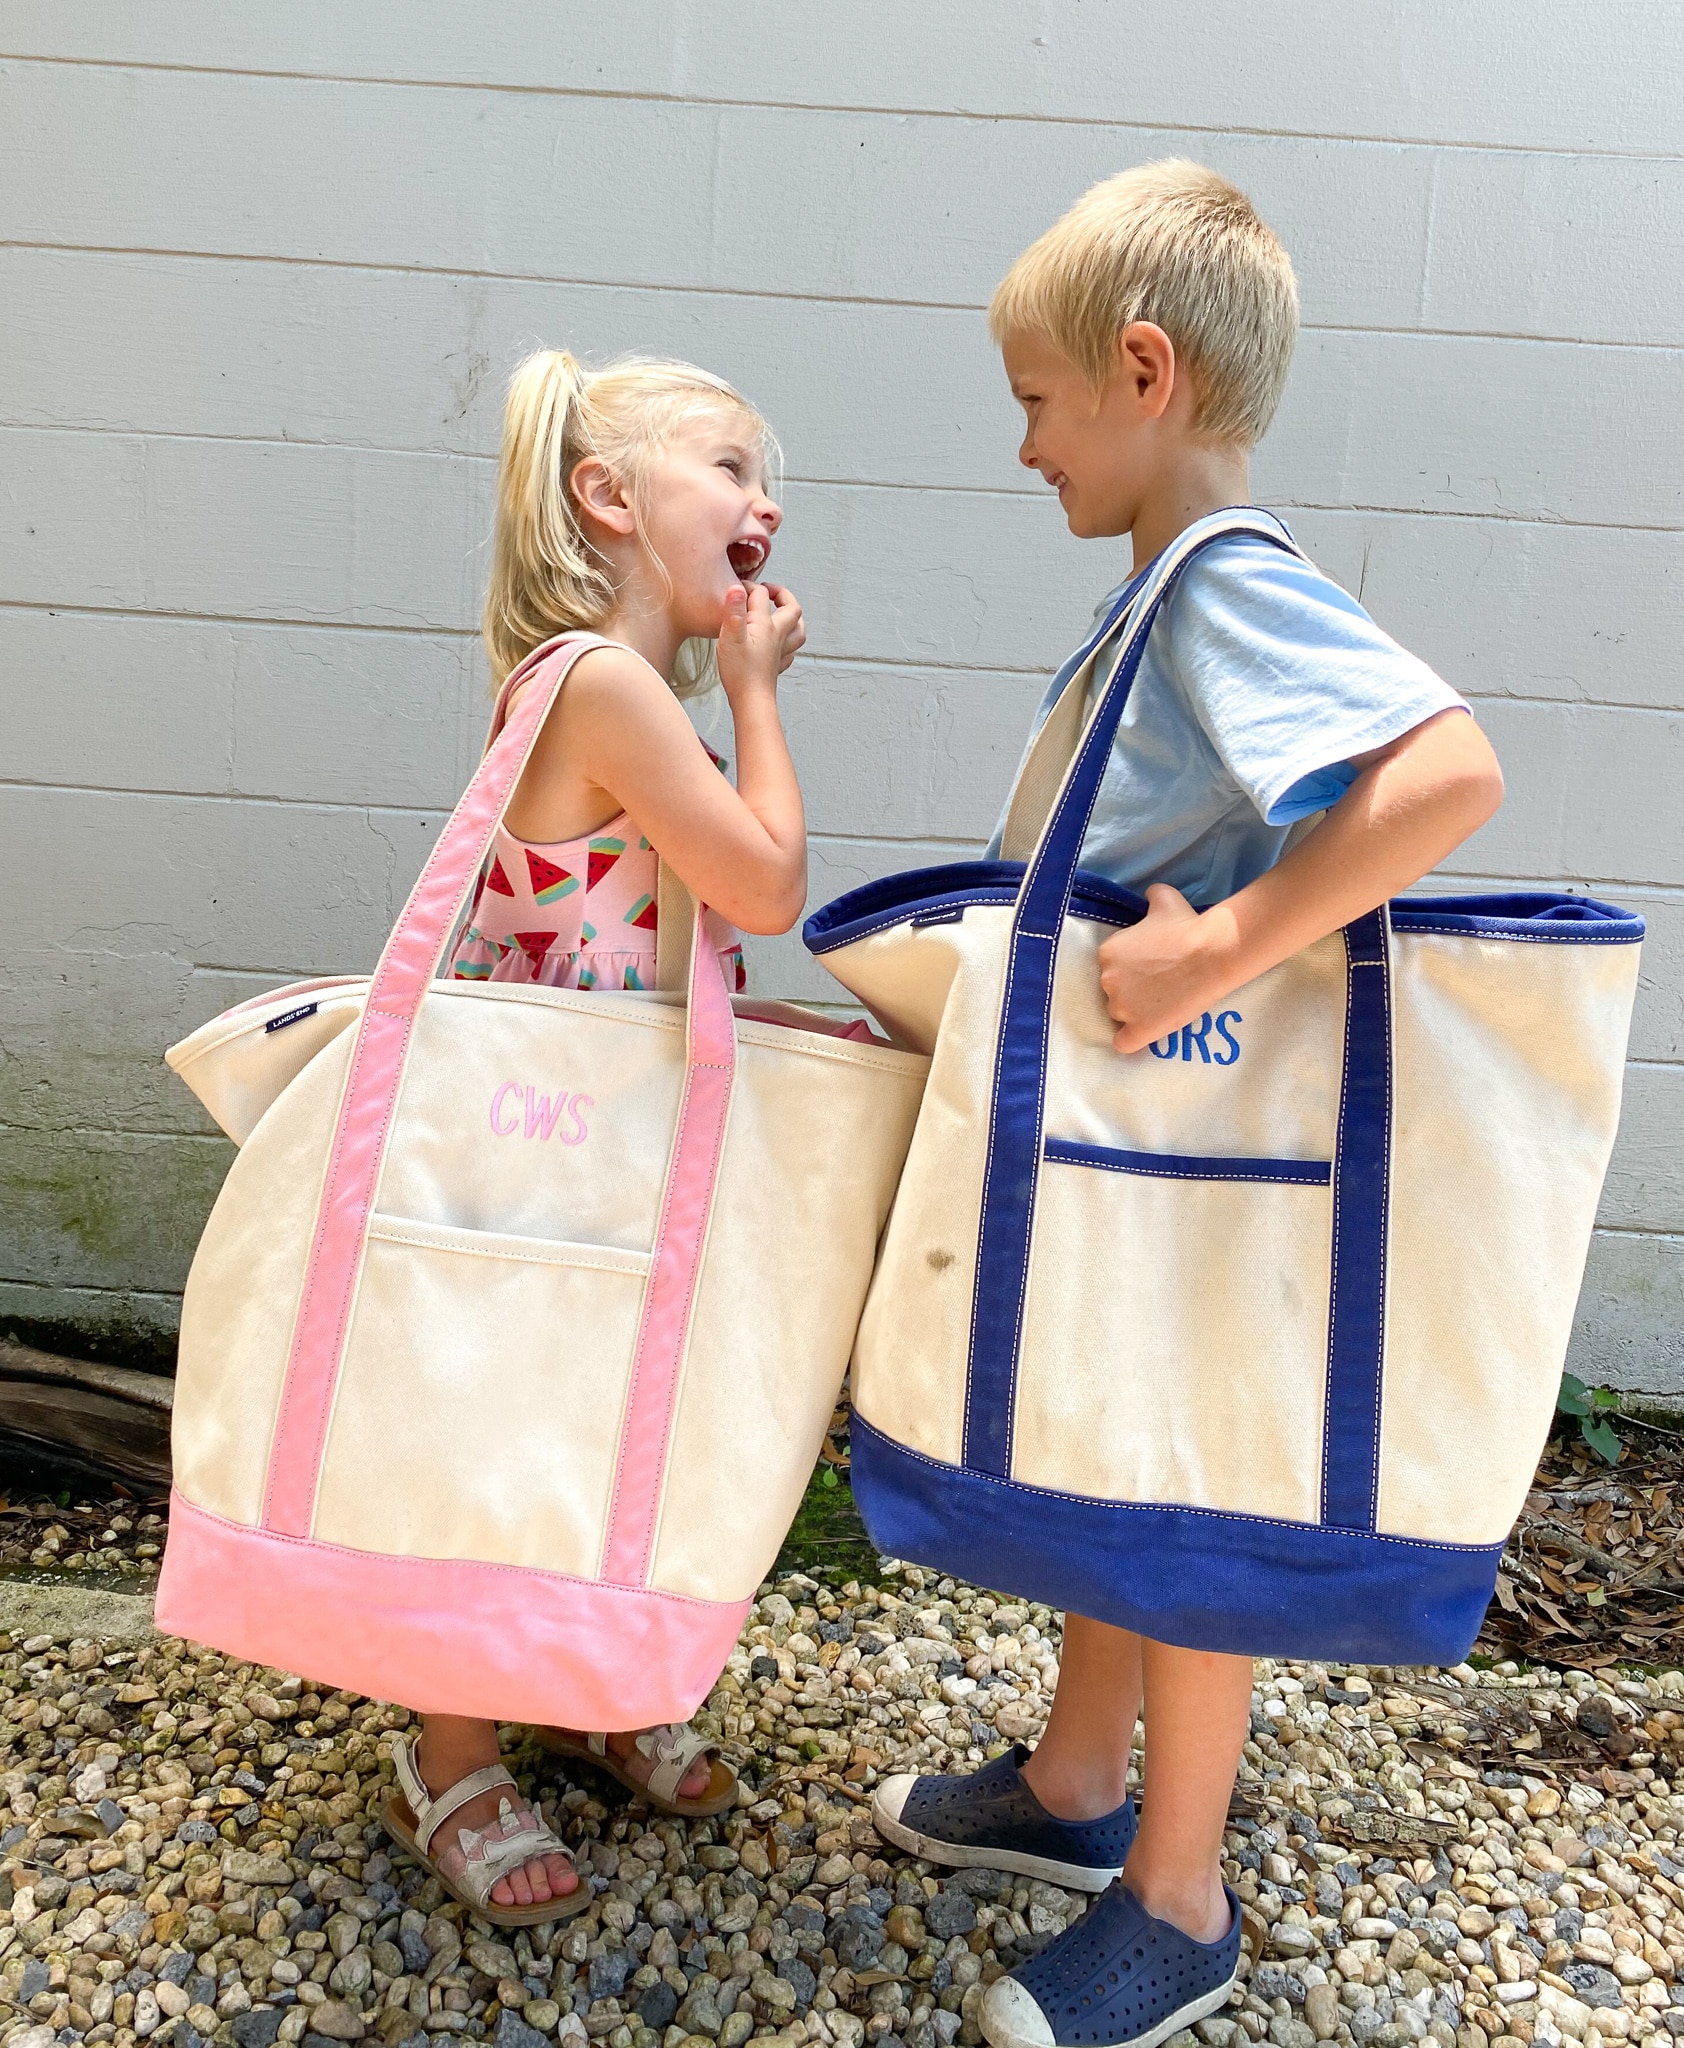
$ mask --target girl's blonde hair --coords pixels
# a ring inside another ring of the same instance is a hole
[[[735,412],[749,427],[769,483],[778,464],[778,445],[758,411],[724,380],[682,361],[631,356],[591,372],[566,351],[544,350],[528,356],[513,373],[505,406],[492,569],[483,616],[483,635],[497,685],[537,646],[561,632],[599,627],[613,609],[617,593],[606,561],[590,541],[570,479],[578,462],[594,456],[625,485],[640,529],[646,530],[649,459],[682,422],[702,412]],[[679,695],[693,694],[717,680],[713,641],[688,641],[681,651],[673,685]]]
[[[1163,328],[1191,374],[1197,396],[1194,429],[1214,441],[1250,446],[1262,437],[1279,403],[1297,336],[1298,302],[1292,267],[1284,248],[1241,191],[1206,166],[1172,158],[1141,166],[1097,184],[1013,263],[990,302],[989,323],[997,343],[1016,331],[1038,335],[1067,357],[1098,391],[1117,367],[1117,337],[1130,323],[1144,319]]]

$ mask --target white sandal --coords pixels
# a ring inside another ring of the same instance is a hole
[[[573,1866],[572,1854],[521,1795],[511,1774],[501,1763],[469,1773],[435,1798],[426,1789],[415,1760],[419,1737],[402,1737],[391,1750],[399,1789],[383,1801],[379,1818],[389,1834],[445,1885],[454,1898],[495,1925],[516,1927],[563,1920],[586,1908],[592,1895],[583,1879],[566,1897],[525,1905],[499,1905],[489,1897],[495,1885],[536,1858],[560,1856]],[[460,1826],[434,1854],[434,1842],[450,1816],[476,1797],[504,1786],[515,1796],[501,1799],[497,1822],[489,1830]]]
[[[557,1727],[540,1727],[534,1731],[541,1745],[553,1754],[593,1764],[657,1810],[684,1818],[711,1818],[731,1806],[737,1793],[738,1775],[723,1760],[719,1742],[706,1738],[688,1724],[664,1724],[639,1732],[634,1739],[636,1749],[655,1765],[646,1782],[635,1778],[608,1746],[608,1735],[599,1731],[582,1736]],[[709,1784],[703,1794],[682,1798],[677,1791],[694,1765],[705,1756],[713,1758]]]

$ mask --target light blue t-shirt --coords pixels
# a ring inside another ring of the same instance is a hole
[[[1136,891],[1153,882],[1169,882],[1201,910],[1228,897],[1274,865],[1293,823],[1338,801],[1357,776],[1349,757],[1388,744],[1447,707],[1468,708],[1455,690],[1383,632],[1353,598],[1316,568],[1266,541],[1237,534],[1193,558],[1159,614],[1132,687],[1083,845],[1080,866]],[[1054,676],[1037,715],[1037,732],[1078,664],[1075,655]],[[1116,661],[1115,640],[1096,663],[1091,695],[1095,700]],[[1148,571],[1109,594],[1094,615],[1101,620]],[[986,855],[999,858],[1004,813]]]

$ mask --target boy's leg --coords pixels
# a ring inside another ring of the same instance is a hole
[[[1237,1968],[1240,1929],[1220,1876],[1220,1850],[1231,1790],[1248,1724],[1252,1673],[1249,1659],[1179,1649],[1142,1639],[1139,1646],[1146,1720],[1145,1811],[1122,1878],[1050,1947],[989,1987],[978,2018],[991,2048],[1069,2048],[1078,2041],[1099,2048],[1147,2048],[1215,2011],[1225,2002]]]
[[[1143,1697],[1142,1639],[1134,1633],[1072,1613],[1066,1617],[1057,1688],[1046,1728],[1022,1774],[1046,1810],[1061,1819],[1089,1820],[1118,1809],[1126,1798],[1131,1747]]]
[[[1146,1720],[1145,1794],[1137,1838],[1126,1865],[1126,1882],[1154,1918],[1168,1921],[1199,1942],[1215,1941],[1227,1930],[1231,1918],[1220,1872],[1221,1850],[1230,1799],[1249,1724],[1253,1671],[1249,1657],[1187,1650],[1144,1640],[1141,1644]]]
[[[1134,1839],[1134,1815],[1126,1787],[1130,1750],[1141,1699],[1141,1639],[1120,1629],[1070,1614],[1066,1624],[1057,1690],[1047,1729],[1033,1754],[1019,1745],[973,1773],[942,1777],[891,1776],[879,1787],[873,1802],[874,1823],[885,1839],[909,1853],[951,1865],[995,1867],[1089,1891],[1100,1891],[1122,1870]]]

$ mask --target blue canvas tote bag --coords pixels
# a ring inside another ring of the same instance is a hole
[[[933,1065],[855,1346],[853,1486],[872,1537],[884,1551],[1193,1648],[1386,1662],[1456,1662],[1472,1645],[1549,1425],[1618,1110],[1643,920],[1568,894],[1418,895],[1395,900],[1288,959],[1149,1051],[1116,1054],[1095,961],[1102,940],[1145,914],[1142,899],[1078,868],[1079,853],[1120,717],[1155,618],[1187,561],[1236,532],[1292,546],[1268,515],[1241,511],[1200,522],[1164,554],[1126,613],[1099,629],[1048,721],[1013,794],[1004,858],[903,873],[846,894],[808,920],[805,941],[844,986]],[[1093,654],[1112,635],[1123,643],[1110,682],[1082,726]]]

